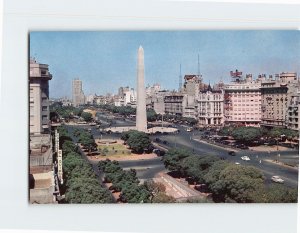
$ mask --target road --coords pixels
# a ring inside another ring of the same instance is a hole
[[[202,156],[209,155],[213,155],[225,158],[225,159],[234,163],[237,162],[244,165],[250,165],[255,167],[261,170],[264,174],[266,178],[266,183],[271,183],[271,177],[274,175],[278,175],[282,177],[285,181],[285,185],[296,188],[298,184],[298,170],[264,161],[266,159],[274,160],[278,158],[277,151],[268,153],[269,152],[258,152],[247,150],[239,150],[234,157],[228,154],[229,149],[201,142],[195,140],[193,139],[198,139],[201,134],[199,131],[187,132],[184,127],[178,125],[180,132],[176,134],[168,135],[151,136],[153,139],[158,138],[163,141],[167,141],[167,144],[159,143],[163,146],[171,148],[184,148],[190,151],[196,155]],[[298,151],[294,150],[287,151],[280,151],[280,159],[293,159],[298,163],[299,156]],[[250,159],[250,161],[244,161],[240,158],[243,156],[248,156]],[[262,159],[262,163],[258,162]]]
[[[150,139],[154,140],[157,138],[161,139],[160,145],[167,148],[184,148],[199,156],[212,155],[221,157],[233,163],[237,162],[243,165],[250,165],[255,167],[262,171],[266,178],[266,183],[269,184],[272,182],[270,178],[274,175],[280,175],[285,181],[285,185],[290,187],[297,188],[298,186],[298,170],[296,169],[264,161],[265,159],[273,160],[277,159],[282,160],[291,160],[298,163],[299,157],[298,151],[294,150],[280,151],[280,158],[277,156],[278,152],[258,152],[247,150],[241,150],[237,151],[235,157],[228,154],[228,149],[202,142],[197,141],[200,137],[202,133],[201,131],[197,131],[187,132],[185,127],[178,125],[179,133],[164,135],[152,135]],[[153,178],[157,172],[164,171],[165,169],[163,164],[159,157],[157,159],[137,161],[122,161],[120,163],[123,168],[128,168],[133,167],[137,168],[137,174],[140,179],[146,179]],[[104,134],[100,132],[100,130],[95,127],[88,127],[93,130],[91,131],[95,138],[119,138],[121,134]],[[131,126],[136,124],[133,121],[126,119],[126,121],[120,120],[112,120],[111,126]],[[105,127],[109,126],[109,121],[105,115],[101,114],[97,114],[99,120],[104,124],[101,124]],[[251,161],[244,161],[240,158],[243,156],[248,156]],[[167,144],[162,143],[165,140]],[[85,127],[89,126],[82,126]]]

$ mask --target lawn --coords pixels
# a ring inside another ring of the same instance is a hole
[[[110,145],[98,145],[98,149],[101,155],[111,156],[115,156],[130,155],[131,153],[132,152],[128,149],[127,149],[125,145],[119,144],[112,144]]]

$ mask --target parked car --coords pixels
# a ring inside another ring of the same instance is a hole
[[[247,156],[242,156],[241,159],[245,161],[250,161],[250,158]]]
[[[229,151],[228,154],[232,156],[235,156],[236,155],[235,151]]]
[[[156,143],[157,142],[161,142],[161,139],[157,138],[155,138]]]
[[[248,149],[250,148],[243,144],[239,144],[235,146],[240,149]]]
[[[284,180],[279,176],[272,176],[271,180],[276,183],[284,183]]]

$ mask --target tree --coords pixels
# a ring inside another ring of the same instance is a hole
[[[132,184],[124,187],[121,192],[120,197],[121,201],[131,203],[146,203],[150,202],[150,198],[149,200],[150,195],[149,191],[143,186],[140,186],[136,184]]]
[[[182,170],[181,172],[184,176],[189,177],[195,182],[200,183],[204,183],[204,176],[208,171],[209,169],[215,162],[220,160],[220,158],[215,156],[211,156],[211,155],[201,157],[193,155],[188,157],[187,157],[182,160]]]
[[[77,148],[78,149],[76,145],[73,145],[75,144],[71,141],[65,141],[62,146],[62,151],[64,156],[65,155],[72,152],[77,152]]]
[[[191,155],[190,154],[188,151],[181,149],[169,149],[163,158],[163,161],[166,167],[167,168],[171,171],[174,171],[179,173],[180,174],[182,170],[181,161],[183,159]]]
[[[225,167],[219,174],[219,178],[214,184],[210,186],[211,190],[219,197],[219,200],[227,202],[252,203],[250,202],[262,202],[257,199],[262,192],[263,194],[264,184],[264,177],[260,170],[250,166],[241,166],[243,165],[237,166],[233,164]]]
[[[107,189],[102,188],[98,182],[97,183],[97,179],[86,177],[78,177],[80,178],[73,179],[71,183],[67,193],[65,194],[66,200],[69,203],[80,203],[84,204],[97,203],[109,203],[113,202],[112,197],[110,193]]]
[[[262,135],[262,133],[260,129],[255,127],[236,127],[238,128],[234,128],[233,132],[232,130],[232,136],[237,140],[246,143],[250,143],[255,140],[258,140]]]
[[[158,115],[156,113],[153,109],[148,109],[147,112],[147,121],[152,122],[156,120]]]
[[[297,189],[291,188],[289,188],[280,184],[272,184],[266,191],[266,202],[271,203],[297,203],[298,201],[298,194]]]
[[[220,135],[227,136],[231,136],[232,135],[232,131],[235,129],[232,127],[223,127],[219,132]]]
[[[83,112],[82,111],[81,116],[84,120],[84,121],[88,122],[92,121],[93,118],[91,113],[87,112]]]
[[[85,147],[86,147],[89,151],[90,152],[92,148],[96,148],[97,146],[97,144],[96,144],[92,134],[88,133],[84,131],[80,134],[79,138],[79,142]]]
[[[127,143],[132,150],[133,152],[138,153],[143,153],[145,149],[149,149],[147,148],[151,145],[151,141],[149,137],[146,133],[137,131],[132,131],[131,133],[130,131],[129,137],[127,141]]]

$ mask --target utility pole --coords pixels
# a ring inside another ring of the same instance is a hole
[[[179,81],[179,87],[178,91],[181,91],[182,85],[182,76],[181,69],[181,65],[180,63],[180,68]]]

